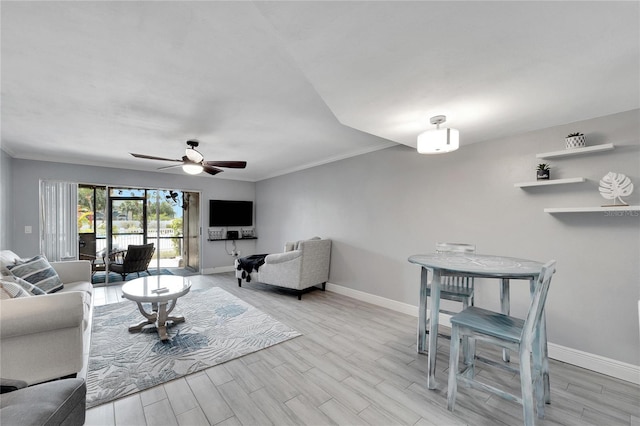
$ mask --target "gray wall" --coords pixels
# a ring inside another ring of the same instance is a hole
[[[101,184],[202,191],[204,219],[208,215],[207,199],[216,198],[256,200],[258,240],[240,243],[243,254],[281,251],[283,242],[317,235],[333,239],[331,283],[416,306],[419,286],[419,269],[406,261],[408,255],[431,251],[437,241],[475,242],[480,253],[504,254],[540,260],[558,259],[558,272],[553,281],[548,308],[550,342],[636,365],[640,364],[640,349],[637,304],[640,294],[640,217],[631,215],[610,216],[600,213],[550,215],[542,212],[544,207],[595,206],[607,203],[597,192],[598,180],[609,171],[626,173],[637,186],[628,202],[640,205],[640,122],[638,110],[468,146],[447,155],[423,156],[408,147],[400,146],[255,183],[12,159],[2,152],[0,195],[1,248],[9,248],[24,256],[38,252],[38,179],[52,179]],[[613,142],[617,149],[605,153],[551,160],[553,178],[584,176],[589,182],[523,190],[512,183],[535,180],[536,153],[564,149],[563,136],[576,130],[587,134],[589,145]],[[230,266],[233,260],[224,252],[224,242],[203,242],[203,269]],[[477,304],[498,310],[498,289],[495,282],[479,282]],[[523,314],[529,297],[525,285],[512,284],[513,314]],[[26,236],[24,226],[33,225],[34,233]]]
[[[14,216],[12,221],[13,243],[4,245],[0,248],[10,248],[21,256],[28,256],[39,252],[38,228],[39,214],[39,179],[45,179],[116,186],[129,186],[148,188],[173,189],[200,191],[202,199],[202,212],[201,216],[204,236],[202,247],[202,269],[233,266],[233,258],[226,254],[224,242],[206,242],[208,223],[208,199],[255,200],[255,183],[204,177],[196,177],[174,174],[146,172],[47,162],[12,159],[12,187],[10,199],[14,207]],[[255,241],[238,242],[238,248],[244,252],[254,251]],[[33,227],[33,234],[24,234],[24,228],[27,224]],[[232,250],[229,244],[228,251]]]
[[[10,156],[2,150],[0,148],[0,248],[5,247],[11,247],[13,240],[12,238],[13,234],[11,224],[13,220],[13,214],[11,198],[12,178],[12,160]]]
[[[632,204],[640,204],[640,129],[639,110],[627,112],[463,147],[454,153],[426,157],[403,145],[259,182],[256,187],[258,240],[257,252],[279,252],[284,242],[318,235],[334,240],[330,278],[331,283],[412,305],[417,305],[420,272],[418,267],[407,262],[408,255],[433,251],[436,241],[476,243],[479,253],[507,255],[544,261],[555,258],[558,263],[548,302],[549,340],[556,344],[632,364],[640,365],[640,350],[637,303],[640,296],[640,219],[639,215],[608,216],[603,213],[578,213],[551,215],[542,211],[546,207],[597,206],[610,203],[598,194],[598,181],[609,171],[624,173],[636,184],[636,190],[628,200]],[[576,131],[586,133],[588,146],[611,142],[616,145],[615,151],[551,160],[553,178],[584,177],[589,180],[583,183],[526,189],[514,188],[514,182],[535,181],[536,153],[564,150],[564,135]],[[477,305],[499,310],[497,283],[487,281],[478,283]],[[513,282],[512,287],[512,314],[523,315],[528,303],[528,286]]]

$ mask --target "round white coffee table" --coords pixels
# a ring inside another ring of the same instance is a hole
[[[123,297],[136,302],[140,313],[147,319],[137,324],[132,325],[128,328],[130,332],[138,332],[144,329],[156,329],[161,340],[168,340],[167,327],[186,320],[181,316],[169,316],[175,307],[178,298],[183,296],[190,291],[191,283],[189,279],[184,277],[169,275],[159,275],[157,276],[147,276],[134,279],[124,284],[122,288]],[[151,303],[152,311],[150,312],[145,311],[142,303]]]

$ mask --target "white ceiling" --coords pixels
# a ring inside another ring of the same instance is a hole
[[[459,129],[463,145],[628,110],[640,108],[640,2],[384,2],[57,2],[1,2],[1,147],[14,157],[152,171],[169,163],[132,158],[129,152],[172,158],[184,156],[185,140],[198,138],[206,160],[247,160],[246,170],[228,170],[214,177],[254,181],[398,144],[414,146],[417,134],[431,127],[429,117],[445,113],[449,126]]]

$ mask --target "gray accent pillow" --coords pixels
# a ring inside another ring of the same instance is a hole
[[[24,261],[19,261],[14,265],[8,265],[7,267],[12,274],[16,277],[21,278],[43,290],[47,294],[55,292],[63,288],[63,284],[55,270],[43,255],[39,255]]]

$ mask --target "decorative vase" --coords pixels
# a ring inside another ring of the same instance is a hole
[[[536,172],[537,176],[537,180],[549,180],[550,178],[550,170],[537,170]]]
[[[586,139],[584,135],[580,135],[578,136],[566,137],[565,140],[566,145],[566,149],[580,148],[586,146]]]

